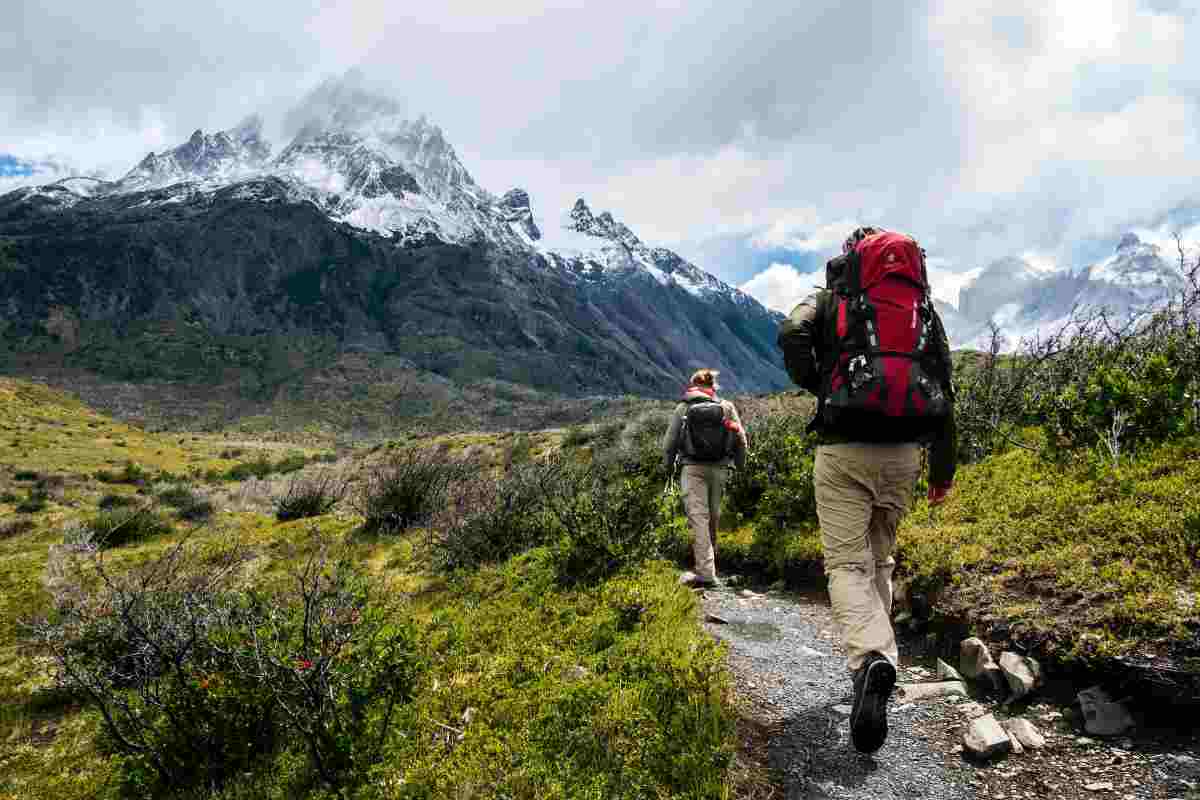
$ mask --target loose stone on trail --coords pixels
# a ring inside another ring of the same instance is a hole
[[[904,684],[900,684],[898,688],[906,701],[918,701],[924,699],[957,695],[965,697],[967,694],[965,685],[959,681]]]
[[[1008,753],[1012,751],[1012,742],[1008,734],[992,715],[988,714],[971,722],[964,736],[964,746],[967,753],[980,760],[987,760]]]
[[[948,681],[964,681],[963,677],[958,671],[943,660],[939,658],[936,663],[937,671],[937,676],[939,680]]]
[[[1006,681],[1000,669],[993,659],[985,643],[980,639],[973,637],[963,641],[960,646],[960,672],[968,679],[982,682],[994,689],[1001,690],[1005,687]]]
[[[1010,652],[1005,652],[1001,655],[999,664],[1011,692],[1011,699],[1015,700],[1023,698],[1034,691],[1041,683],[1041,668],[1036,660]]]
[[[1025,747],[1032,749],[1040,749],[1045,746],[1046,742],[1045,738],[1031,722],[1022,718],[1015,718],[1005,721],[1004,726],[1013,737]]]

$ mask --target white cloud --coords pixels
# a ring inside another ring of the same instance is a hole
[[[813,291],[823,281],[812,273],[802,274],[789,264],[775,263],[738,287],[767,307],[787,314],[796,305]]]
[[[1200,14],[1159,12],[1136,0],[922,0],[913,3],[759,0],[747,4],[637,0],[488,3],[470,0],[415,6],[377,0],[186,4],[123,0],[88,5],[59,0],[16,0],[16,31],[0,31],[0,150],[29,160],[64,154],[84,167],[118,175],[146,153],[182,142],[193,129],[230,127],[252,110],[277,115],[322,77],[358,64],[390,85],[412,113],[429,112],[485,187],[499,193],[516,184],[529,190],[540,223],[554,223],[578,196],[624,220],[646,241],[698,253],[707,239],[737,235],[756,266],[791,249],[800,257],[830,254],[858,220],[910,232],[938,257],[943,295],[957,286],[952,275],[1028,250],[1067,268],[1073,242],[1157,224],[1168,210],[1200,200],[1200,49],[1186,46],[1200,35]],[[744,264],[701,264],[713,271],[746,275]]]

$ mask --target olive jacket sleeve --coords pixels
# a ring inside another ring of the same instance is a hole
[[[828,290],[817,290],[796,306],[781,324],[777,338],[777,344],[783,352],[786,369],[795,384],[815,395],[819,393],[821,367],[818,356],[823,350],[822,334],[825,328],[831,294]]]

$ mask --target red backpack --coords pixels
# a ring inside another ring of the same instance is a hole
[[[846,257],[844,271],[833,292],[834,307],[826,342],[819,418],[826,429],[868,441],[908,441],[925,437],[938,429],[949,412],[952,399],[949,358],[943,326],[931,302],[923,251],[911,237],[893,232],[881,232],[863,238]]]

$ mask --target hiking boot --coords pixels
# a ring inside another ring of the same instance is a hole
[[[887,713],[887,704],[896,682],[896,668],[883,656],[872,651],[854,678],[854,698],[850,722],[851,741],[856,750],[863,753],[875,753],[884,743],[888,734]]]

